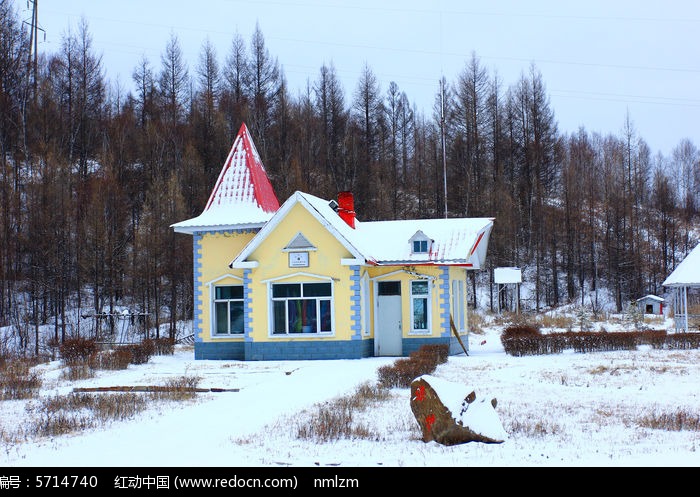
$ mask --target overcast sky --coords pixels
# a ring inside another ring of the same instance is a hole
[[[107,78],[131,91],[131,74],[143,54],[160,71],[160,58],[173,31],[177,35],[192,73],[196,67],[203,43],[209,38],[222,65],[229,51],[234,34],[239,33],[248,45],[257,22],[271,56],[277,58],[294,96],[319,77],[320,66],[333,64],[345,91],[347,104],[353,96],[365,62],[377,77],[384,95],[392,80],[429,118],[441,75],[453,84],[474,53],[491,75],[498,74],[505,88],[515,84],[533,63],[542,76],[560,132],[569,134],[582,126],[588,131],[621,136],[627,113],[636,131],[653,150],[668,156],[684,137],[700,148],[700,0],[589,0],[585,2],[502,0],[479,2],[468,0],[416,1],[412,0],[336,1],[304,0],[201,0],[197,2],[172,0],[45,0],[39,1],[40,51],[51,53],[60,50],[61,40],[70,30],[75,33],[82,17],[87,21],[95,52],[102,56]],[[31,19],[26,1],[14,0],[22,19]]]

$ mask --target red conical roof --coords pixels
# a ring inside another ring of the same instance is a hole
[[[170,225],[177,231],[191,234],[203,231],[235,229],[246,227],[260,227],[266,223],[279,208],[280,204],[265,171],[264,167],[245,124],[242,124],[240,129],[204,209],[199,216]]]
[[[280,205],[245,123],[243,122],[204,210],[205,212],[215,207],[245,204],[257,206],[267,213],[275,213]]]

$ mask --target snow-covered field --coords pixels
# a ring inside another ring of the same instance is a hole
[[[176,467],[332,467],[605,466],[700,466],[700,431],[659,429],[645,426],[643,420],[665,415],[700,416],[700,350],[673,351],[644,348],[635,351],[580,354],[570,351],[550,356],[512,357],[504,353],[499,338],[500,328],[493,326],[470,336],[470,354],[449,357],[432,375],[474,389],[478,397],[497,398],[497,413],[508,437],[502,444],[469,443],[453,446],[422,442],[418,424],[410,408],[410,389],[392,389],[390,398],[354,416],[354,422],[364,424],[374,435],[369,439],[343,439],[322,444],[297,438],[298,427],[313,420],[315,404],[344,395],[352,395],[359,384],[377,381],[377,367],[394,362],[396,358],[370,358],[357,360],[248,362],[232,361],[194,361],[192,348],[178,348],[173,356],[155,356],[145,365],[131,365],[125,371],[99,371],[94,379],[70,382],[61,378],[59,362],[39,366],[44,383],[43,395],[65,394],[77,387],[161,384],[180,375],[201,377],[198,387],[232,389],[237,391],[199,393],[194,401],[158,403],[134,419],[56,438],[1,442],[0,465],[7,467],[132,467],[153,466]],[[0,407],[2,433],[11,433],[27,418],[26,401],[2,401]]]

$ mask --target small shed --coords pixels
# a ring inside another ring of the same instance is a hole
[[[637,308],[642,310],[643,313],[646,314],[663,315],[663,312],[665,299],[657,296],[650,294],[636,300]]]

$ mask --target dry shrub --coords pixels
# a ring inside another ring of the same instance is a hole
[[[434,363],[433,370],[439,365],[447,362],[449,355],[449,346],[446,344],[427,344],[420,347],[418,351],[412,353],[410,357],[420,360],[430,361]]]
[[[297,438],[319,442],[328,442],[343,438],[348,439],[377,439],[378,435],[370,430],[366,425],[356,423],[354,419],[355,414],[364,410],[372,404],[382,401],[389,397],[389,391],[379,386],[373,386],[368,383],[364,383],[359,388],[355,395],[342,397],[325,403],[315,405],[316,409],[311,416],[302,416],[307,422],[297,421]]]
[[[516,324],[506,327],[503,331],[500,338],[505,352],[510,355],[519,356],[537,353],[539,349],[539,340],[542,335],[539,329],[531,325],[523,324]]]
[[[155,352],[155,345],[153,340],[148,339],[139,343],[120,346],[119,349],[127,349],[131,354],[131,363],[136,365],[147,363]]]
[[[376,438],[366,426],[354,426],[352,412],[348,411],[337,406],[325,406],[321,405],[313,416],[313,423],[299,425],[297,431],[297,437],[301,439],[312,440],[318,442],[327,442],[345,438],[349,439],[356,438]]]
[[[116,349],[101,352],[97,354],[91,364],[95,369],[108,370],[125,370],[132,362],[132,353],[130,349],[121,347]]]
[[[507,424],[506,431],[510,434],[521,434],[530,437],[542,437],[556,434],[561,432],[561,427],[557,424],[549,420],[535,419],[528,418],[524,419],[513,419]]]
[[[357,392],[353,395],[347,396],[336,400],[336,403],[345,405],[347,409],[354,410],[362,410],[372,404],[385,400],[391,396],[388,390],[379,385],[373,385],[368,382],[365,382],[359,386]]]
[[[468,318],[469,332],[477,334],[484,334],[483,328],[485,325],[486,321],[483,315],[475,312],[471,314],[470,313]]]
[[[95,377],[95,369],[89,364],[81,364],[77,364],[69,365],[66,369],[62,370],[61,374],[61,378],[66,380],[73,381],[88,379]]]
[[[4,361],[0,370],[0,400],[15,400],[33,398],[38,392],[42,385],[42,380],[38,373],[31,371],[32,362],[22,359],[14,359],[16,360]]]
[[[95,395],[83,394],[86,402],[89,406],[93,414],[93,418],[103,424],[113,420],[125,420],[131,418],[148,407],[149,401],[147,397],[136,393],[120,393],[122,394]]]
[[[147,339],[143,342],[150,342],[152,345],[153,355],[173,355],[175,342],[169,338],[156,338],[154,339]]]
[[[382,366],[378,369],[379,384],[384,387],[389,388],[397,387],[402,388],[408,388],[414,379],[420,376],[433,373],[438,365],[447,361],[449,351],[449,347],[445,344],[440,344],[436,345],[424,345],[414,352],[407,358],[398,359],[394,364]]]
[[[545,328],[556,329],[563,329],[565,330],[573,328],[575,323],[575,318],[571,316],[559,315],[552,316],[545,314],[538,317],[537,321],[541,326]]]
[[[582,353],[606,351],[634,350],[640,345],[650,345],[654,348],[661,349],[695,349],[700,348],[700,333],[688,333],[668,334],[663,330],[649,330],[614,332],[601,331],[597,332],[571,332],[540,334],[537,329],[526,327],[509,327],[501,334],[501,339],[505,352],[510,355],[516,356],[559,353],[566,349],[572,349],[576,352]]]
[[[700,431],[700,418],[697,414],[691,413],[678,408],[675,412],[652,413],[641,417],[637,420],[637,424],[643,427],[672,431],[679,431],[683,430]]]
[[[95,340],[78,337],[65,340],[59,347],[59,351],[61,358],[65,364],[70,366],[78,364],[88,364],[92,356],[97,353],[98,347]]]
[[[105,425],[112,421],[128,420],[153,405],[153,401],[187,400],[194,396],[200,378],[183,376],[170,381],[161,389],[155,392],[141,393],[134,392],[118,393],[73,393],[66,395],[56,395],[42,399],[39,403],[28,405],[27,411],[30,416],[28,431],[39,436],[55,436]]]
[[[95,427],[113,420],[125,420],[146,409],[149,404],[147,399],[140,395],[132,393],[122,394],[107,394],[91,395],[82,393],[80,394],[58,395],[43,399],[41,403],[28,407],[28,410],[33,416],[30,426],[32,432],[40,436],[53,436],[66,434]]]
[[[183,375],[183,376],[168,379],[164,387],[153,393],[154,398],[164,400],[186,400],[194,398],[196,395],[198,386],[201,379],[200,377]]]

